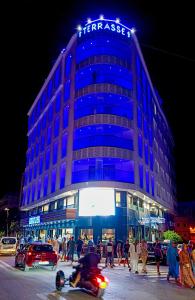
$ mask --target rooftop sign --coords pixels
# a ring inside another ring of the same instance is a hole
[[[82,27],[79,25],[77,29],[78,31],[78,37],[81,37],[88,34],[88,33],[102,31],[107,31],[114,32],[128,38],[132,37],[131,36],[131,34],[133,34],[135,30],[134,29],[130,29],[123,25],[119,23],[118,19],[114,20],[116,21],[112,20],[104,19],[100,18],[100,19],[93,21],[88,21],[88,23],[83,27]]]

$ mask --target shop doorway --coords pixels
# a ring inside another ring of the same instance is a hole
[[[115,239],[115,229],[112,228],[112,229],[103,228],[102,231],[102,241],[103,243],[107,243],[107,241],[111,238],[113,242]]]

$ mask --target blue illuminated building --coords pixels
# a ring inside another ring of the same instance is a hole
[[[31,234],[42,237],[66,234],[91,238],[96,242],[98,238],[105,240],[109,237],[116,239],[137,238],[144,237],[150,240],[157,236],[161,236],[163,231],[171,226],[176,204],[175,193],[175,181],[173,152],[174,142],[160,103],[158,95],[155,91],[146,66],[134,31],[119,23],[119,21],[100,19],[90,22],[74,34],[66,48],[62,51],[28,113],[28,149],[26,155],[26,164],[21,205],[22,217],[21,224],[26,234]],[[99,197],[99,203],[91,205],[93,212],[82,215],[79,210],[89,209],[93,196],[85,201],[80,199],[81,191],[86,189],[97,192],[106,190],[113,191],[114,199]],[[115,204],[111,214],[109,208],[104,212],[105,200]],[[96,215],[94,205],[98,205],[102,212]]]

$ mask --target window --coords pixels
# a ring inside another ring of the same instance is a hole
[[[64,106],[63,115],[63,129],[67,127],[68,125],[68,120],[69,108],[67,105],[65,108]]]
[[[57,117],[56,118],[54,122],[54,137],[57,137],[59,134],[59,130],[60,120],[59,116]]]
[[[59,210],[64,208],[64,199],[59,199],[57,202],[57,209]]]
[[[48,181],[49,177],[48,174],[45,174],[44,179],[44,196],[48,195],[47,194],[48,188]]]
[[[48,170],[50,166],[50,149],[49,147],[46,151],[45,158],[45,169]]]
[[[67,133],[66,133],[62,136],[61,147],[61,156],[63,159],[66,155],[67,149],[66,151],[67,147]]]
[[[51,105],[48,110],[48,120],[51,124],[53,117],[53,105]]]
[[[52,126],[48,127],[47,132],[47,145],[51,144],[52,128],[50,127]]]
[[[116,207],[121,207],[121,196],[120,192],[116,192]]]
[[[138,153],[141,158],[143,154],[143,143],[142,136],[143,135],[139,134],[138,139]]]
[[[42,155],[39,159],[39,175],[42,174],[43,170],[43,157]]]
[[[75,200],[73,195],[72,197],[68,197],[67,200],[67,207],[74,207],[75,205]]]
[[[56,186],[56,169],[54,169],[52,170],[51,179],[51,193],[55,192]]]
[[[60,110],[61,104],[61,93],[58,93],[58,94],[55,101],[55,110],[57,114]]]
[[[43,207],[43,212],[48,212],[49,210],[49,204],[45,205]]]
[[[143,188],[144,186],[143,173],[143,165],[140,164],[139,167],[139,179],[140,187]]]
[[[58,155],[58,142],[55,142],[53,145],[53,164],[56,164],[57,163]]]
[[[64,188],[65,184],[65,171],[66,171],[65,167],[65,163],[63,163],[62,165],[61,163],[60,170],[60,189]]]
[[[140,108],[138,108],[137,111],[137,124],[138,128],[142,129],[142,113]]]

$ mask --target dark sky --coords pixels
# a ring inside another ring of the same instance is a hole
[[[1,53],[1,75],[3,75],[1,90],[0,128],[1,142],[1,166],[0,197],[5,193],[19,190],[20,186],[21,175],[25,167],[25,154],[27,147],[27,113],[58,55],[63,47],[64,49],[79,23],[84,24],[88,16],[95,20],[101,14],[110,19],[120,18],[122,23],[130,27],[135,26],[137,30],[137,35],[153,82],[164,101],[163,105],[175,139],[175,152],[178,196],[179,200],[188,200],[195,199],[194,181],[195,155],[193,140],[195,136],[194,131],[194,112],[193,108],[194,98],[195,51],[194,34],[194,19],[191,1],[143,1],[136,0],[100,1],[63,1],[57,0],[53,1],[37,0],[11,1],[7,0],[5,5],[0,7],[1,15]]]

